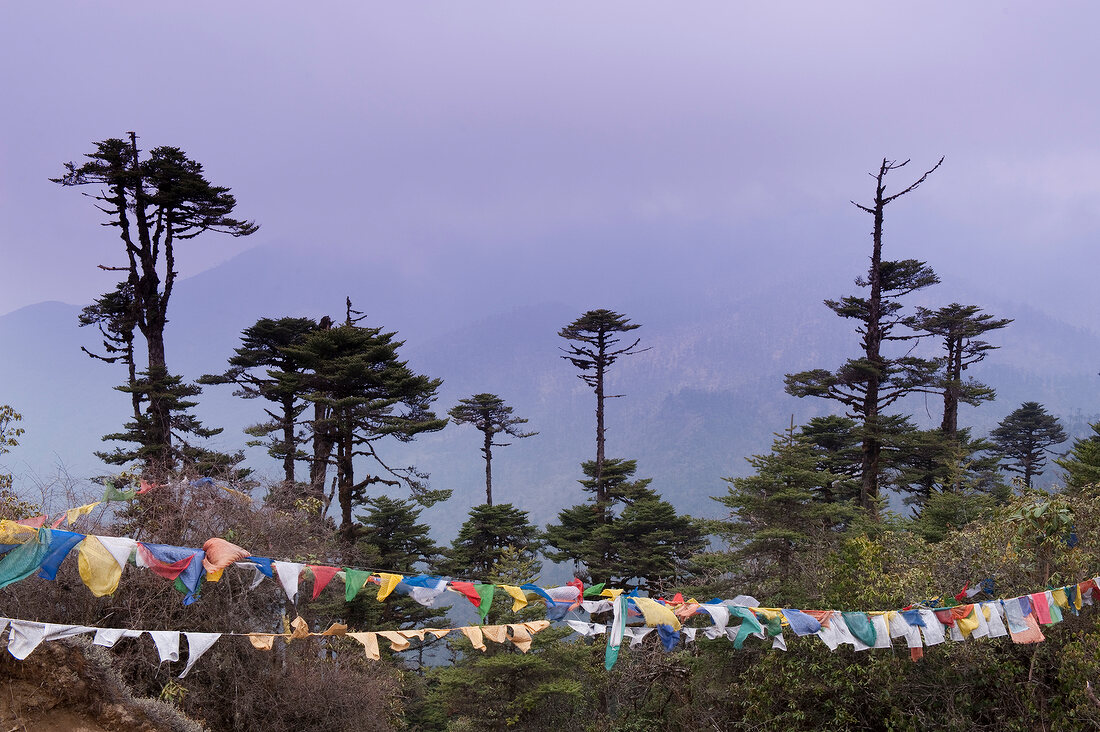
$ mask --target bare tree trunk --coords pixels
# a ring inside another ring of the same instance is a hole
[[[295,458],[297,451],[297,446],[295,436],[294,411],[294,396],[283,397],[282,403],[283,411],[283,439],[286,452],[283,459],[284,479],[289,487],[295,483]]]
[[[483,450],[485,458],[486,496],[486,501],[487,505],[492,506],[492,477],[491,464],[492,456],[491,452],[492,442],[492,435],[490,431],[485,431],[484,436],[484,443]]]
[[[595,390],[597,403],[596,410],[597,427],[596,434],[596,504],[603,504],[607,499],[607,494],[602,479],[602,475],[605,459],[605,438],[604,405],[605,395],[604,388],[605,372],[604,357],[606,349],[605,337],[603,333],[598,334],[596,370],[596,383]]]
[[[862,477],[860,501],[863,508],[877,520],[877,501],[879,494],[879,480],[881,449],[879,417],[879,395],[884,364],[881,354],[882,332],[882,300],[881,261],[884,197],[884,177],[888,170],[888,163],[884,158],[876,179],[877,184],[873,212],[874,219],[873,240],[873,249],[869,271],[870,296],[868,302],[867,326],[864,341],[865,357],[871,367],[866,386],[863,404],[864,433],[862,443]]]
[[[333,447],[333,441],[326,423],[329,416],[328,408],[321,404],[314,404],[314,415],[313,454],[310,465],[310,492],[313,497],[322,497],[324,492],[328,466]]]

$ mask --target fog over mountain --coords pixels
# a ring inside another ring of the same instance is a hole
[[[610,393],[624,395],[608,403],[608,454],[638,460],[639,472],[680,509],[698,515],[717,515],[718,506],[707,498],[725,490],[720,477],[747,473],[746,456],[768,450],[772,433],[831,409],[827,401],[791,398],[783,393],[783,374],[814,367],[833,368],[856,350],[856,335],[820,301],[852,292],[870,241],[848,241],[797,261],[766,242],[730,242],[723,257],[701,261],[690,254],[699,232],[652,229],[632,231],[632,247],[596,248],[600,232],[576,232],[539,244],[540,257],[509,261],[507,255],[451,256],[413,271],[375,262],[369,254],[325,254],[297,244],[267,243],[179,283],[169,311],[168,354],[170,367],[190,379],[224,369],[241,331],[260,317],[342,315],[345,295],[369,315],[365,323],[396,331],[406,343],[401,352],[415,370],[444,380],[437,406],[441,414],[460,398],[482,391],[498,393],[541,434],[494,453],[494,497],[525,507],[542,523],[581,497],[579,463],[594,454],[594,397],[561,355],[558,330],[588,308],[615,308],[643,326],[636,334],[649,351],[619,361],[611,370]],[[27,432],[8,462],[25,487],[62,467],[78,479],[110,471],[91,455],[126,418],[128,398],[110,388],[123,379],[122,369],[88,359],[78,347],[98,345],[93,331],[76,327],[77,306],[48,301],[0,317],[0,340],[16,346],[0,364],[6,398],[24,414]],[[998,389],[998,401],[980,408],[962,407],[961,422],[983,434],[1024,400],[1039,400],[1075,431],[1100,414],[1100,337],[1013,300],[944,274],[945,283],[924,292],[918,304],[974,303],[1016,322],[990,339],[1003,346],[972,372]],[[483,501],[483,468],[477,433],[469,426],[452,426],[407,445],[387,445],[383,454],[397,464],[414,464],[430,472],[433,487],[454,489],[454,498],[424,514],[441,534],[449,537],[469,507]],[[245,444],[244,427],[261,420],[260,403],[231,397],[231,387],[206,387],[196,412],[206,423],[226,428],[213,444],[232,450]],[[941,404],[933,397],[916,397],[901,406],[926,424],[935,423]],[[252,448],[247,462],[262,475],[277,476],[279,465],[261,450]],[[887,243],[890,256],[907,256]]]

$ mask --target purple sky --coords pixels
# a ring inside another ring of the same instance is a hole
[[[1096,279],[1100,208],[1100,46],[1095,39],[1100,9],[1095,3],[923,2],[904,10],[885,3],[574,2],[532,3],[439,3],[5,3],[0,10],[0,214],[0,314],[46,299],[85,304],[115,282],[94,265],[115,264],[122,251],[87,201],[46,181],[100,140],[136,129],[146,147],[175,144],[205,164],[209,177],[238,194],[238,213],[263,225],[253,238],[200,237],[181,260],[182,274],[194,274],[252,246],[280,240],[316,253],[357,252],[413,269],[430,267],[455,242],[489,251],[526,246],[561,231],[657,223],[712,230],[746,246],[792,229],[821,235],[782,243],[782,254],[814,261],[843,249],[854,260],[865,256],[869,225],[846,201],[871,195],[867,174],[883,156],[913,158],[913,168],[948,159],[927,185],[888,214],[888,234],[940,271],[1090,326],[1100,304]],[[706,258],[713,252],[685,241],[684,256]]]

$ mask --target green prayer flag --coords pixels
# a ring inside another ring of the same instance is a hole
[[[583,597],[589,597],[598,596],[605,586],[605,583],[599,583],[599,584],[591,586],[583,590]]]
[[[731,617],[740,617],[745,621],[739,626],[737,634],[734,640],[734,648],[738,650],[742,648],[744,640],[752,633],[761,633],[764,629],[750,609],[746,607],[733,606],[729,607]]]
[[[1063,617],[1060,606],[1055,602],[1050,604],[1050,610],[1051,624],[1060,623],[1063,619]]]
[[[348,602],[352,601],[364,586],[372,573],[368,571],[344,568],[345,574],[345,597]]]
[[[113,482],[107,481],[105,484],[106,488],[102,500],[103,502],[118,501],[127,501],[131,500],[136,496],[136,489],[122,490],[118,489]]]
[[[762,619],[760,615],[757,615],[758,621],[763,621],[762,623],[766,631],[767,636],[774,638],[782,634],[781,616],[778,615],[769,619],[765,615]]]
[[[877,632],[872,622],[867,613],[863,612],[845,612],[841,614],[849,630],[856,638],[869,647],[873,647],[877,639]]]
[[[18,546],[0,559],[0,589],[28,577],[40,568],[48,553],[52,539],[51,531],[47,528],[39,529],[34,539]]]
[[[481,624],[484,624],[488,613],[491,608],[495,591],[495,584],[476,584],[475,589],[481,600],[478,608]]]

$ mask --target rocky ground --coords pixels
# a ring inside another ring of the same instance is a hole
[[[202,726],[187,718],[168,703],[154,699],[135,699],[111,664],[111,655],[84,639],[42,643],[25,661],[16,660],[5,651],[0,653],[0,732],[202,732]]]

